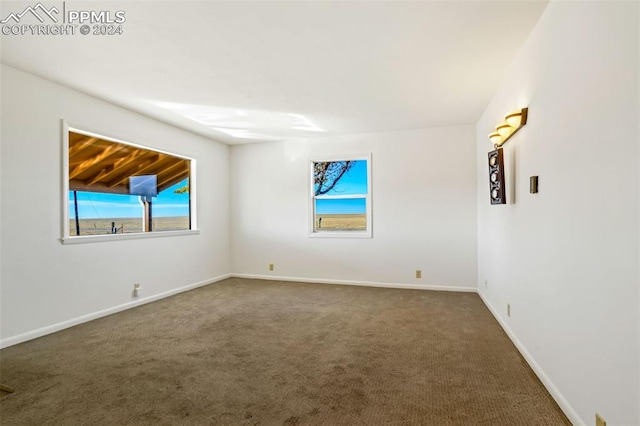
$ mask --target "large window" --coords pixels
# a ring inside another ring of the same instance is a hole
[[[369,154],[364,156],[344,157],[333,159],[319,159],[311,161],[311,180],[310,191],[311,213],[310,236],[333,237],[371,237],[371,181],[370,177],[371,165],[371,158]]]
[[[70,129],[68,137],[67,199],[65,237],[146,233],[165,231],[187,231],[193,229],[192,200],[192,180],[193,160],[176,155],[76,131]]]

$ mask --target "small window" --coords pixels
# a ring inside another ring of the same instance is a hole
[[[370,155],[326,160],[311,160],[311,217],[310,236],[335,237],[371,237],[371,181],[370,177],[371,161]]]
[[[190,187],[193,160],[179,156],[76,131],[68,131],[68,167],[67,171],[68,193],[68,226],[65,233],[67,237],[143,233],[166,231],[184,231],[192,229],[192,203]]]

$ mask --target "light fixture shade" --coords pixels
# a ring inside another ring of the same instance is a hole
[[[506,137],[512,132],[512,128],[509,124],[505,123],[499,124],[501,125],[496,126],[496,130],[502,137]]]
[[[507,115],[505,119],[508,125],[514,128],[518,128],[526,124],[527,114],[527,108],[523,108],[523,109],[513,112]]]
[[[501,144],[503,139],[501,135],[497,132],[496,132],[489,134],[489,138],[492,143],[496,145],[500,145]]]
[[[518,111],[518,113],[514,113],[510,114],[505,117],[507,124],[511,127],[516,128],[520,126],[521,119],[521,115]]]

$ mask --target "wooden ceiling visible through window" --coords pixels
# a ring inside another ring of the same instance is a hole
[[[158,193],[189,177],[190,169],[190,160],[155,151],[121,143],[114,142],[69,131],[69,191],[82,191],[112,193],[129,194],[129,180],[130,176],[157,175]]]

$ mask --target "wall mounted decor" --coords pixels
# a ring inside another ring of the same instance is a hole
[[[489,174],[490,196],[491,205],[498,204],[506,204],[504,169],[503,149],[497,149],[488,153]]]

